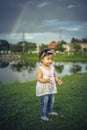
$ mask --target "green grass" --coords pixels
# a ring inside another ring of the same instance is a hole
[[[39,61],[38,54],[22,54],[21,56],[21,60],[28,61],[30,61],[33,62],[31,61],[35,62]]]
[[[75,62],[87,62],[87,55],[62,55],[56,54],[58,55],[54,55],[54,61],[62,61]],[[38,54],[23,54],[22,56],[21,54],[21,59],[25,61],[31,61],[35,62],[39,61]]]
[[[35,94],[35,89],[36,81],[33,81],[25,83],[20,83],[0,84],[0,129],[3,130],[86,130],[87,128],[87,73],[83,73],[85,74],[75,74],[71,76],[67,76],[63,77],[63,79],[64,83],[62,87],[59,87],[57,84],[58,89],[58,93],[55,96],[55,106],[54,104],[55,111],[56,111],[60,114],[57,116],[49,116],[50,120],[51,121],[46,122],[41,120],[40,118],[39,111],[39,99]]]
[[[54,57],[54,61],[62,61],[75,62],[87,62],[87,55],[55,55]]]

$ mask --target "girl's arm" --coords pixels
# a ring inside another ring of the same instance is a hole
[[[54,72],[54,77],[56,82],[60,85],[64,84],[63,83],[63,81],[57,77],[55,73]]]
[[[50,79],[49,78],[45,79],[43,79],[43,74],[41,70],[42,69],[38,69],[37,76],[37,80],[42,83],[48,83],[46,82],[50,83]]]

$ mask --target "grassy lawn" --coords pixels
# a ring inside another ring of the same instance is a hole
[[[54,55],[54,61],[63,61],[76,62],[87,62],[87,55],[62,55],[56,54],[58,55]],[[22,56],[21,54],[21,59],[25,61],[34,61],[32,62],[36,61],[35,62],[39,61],[38,54],[23,54]]]
[[[63,77],[64,85],[61,87],[57,86],[58,88],[58,92],[55,96],[55,111],[56,111],[60,114],[57,116],[49,116],[50,120],[50,121],[47,122],[40,119],[39,110],[39,100],[37,96],[36,98],[35,91],[35,87],[36,81],[29,82],[25,83],[20,83],[2,84],[1,82],[0,87],[0,129],[3,130],[87,130],[87,73],[83,73],[85,74],[75,74],[71,76],[67,76]]]

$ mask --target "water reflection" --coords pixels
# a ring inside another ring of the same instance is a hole
[[[63,72],[64,66],[64,65],[59,63],[58,65],[54,65],[56,72],[61,73]]]
[[[86,65],[85,70],[87,70],[87,66]]]
[[[32,62],[18,61],[10,61],[12,62],[4,61],[0,61],[0,82],[5,82],[3,83],[12,82],[16,82],[14,81],[22,82],[26,82],[32,80],[36,80],[37,69],[40,65],[42,63],[37,62],[36,64],[36,62]],[[87,63],[83,63],[77,62],[78,63],[66,62],[54,62],[54,65],[56,73],[58,77],[61,77],[65,75],[71,75],[72,73],[87,72]]]
[[[0,68],[4,68],[8,66],[9,64],[9,62],[0,60]]]
[[[70,68],[70,72],[72,73],[76,73],[81,71],[82,67],[78,64],[73,64]]]
[[[17,63],[15,63],[15,62],[11,64],[11,69],[14,71],[22,72],[20,71],[25,70],[27,69],[30,74],[36,67],[36,63],[34,62],[27,62],[21,61]]]

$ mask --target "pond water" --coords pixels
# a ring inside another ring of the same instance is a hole
[[[17,62],[19,61],[14,62],[12,61],[13,62],[0,61],[0,82],[5,83],[9,83],[18,81],[19,82],[25,82],[33,80],[36,80],[37,69],[41,63],[37,62],[36,63],[34,62],[27,62],[21,61]],[[61,77],[66,75],[70,75],[74,73],[80,73],[87,72],[87,63],[75,62],[76,63],[68,62],[54,62],[55,71],[58,77]]]

